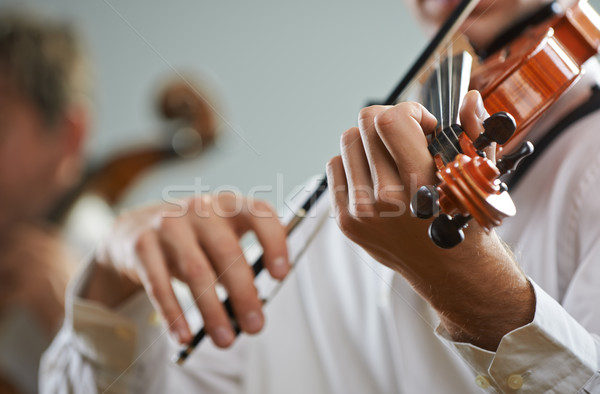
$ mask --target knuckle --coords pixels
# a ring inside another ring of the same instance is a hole
[[[334,168],[338,167],[343,166],[343,162],[341,157],[342,156],[338,155],[333,157],[327,162],[327,167],[330,168]]]
[[[151,244],[154,240],[154,232],[151,230],[145,230],[139,234],[137,238],[134,243],[134,249],[137,255],[141,255],[145,254],[148,250]]]
[[[376,130],[380,134],[389,132],[392,126],[396,125],[397,119],[396,114],[392,111],[388,110],[379,114],[375,119]],[[407,104],[406,102],[402,104]]]
[[[269,217],[274,213],[274,211],[270,203],[267,202],[263,200],[252,200],[250,203],[252,208],[255,212],[260,213]]]
[[[161,313],[166,321],[170,323],[168,324],[172,324],[174,323],[181,317],[180,313],[176,310],[174,310],[169,308],[165,309],[163,308]]]
[[[211,273],[210,269],[204,264],[201,263],[191,256],[183,256],[180,264],[181,274],[190,281],[196,283],[209,276]]]
[[[166,232],[168,233],[174,231],[178,226],[179,221],[175,218],[169,217],[162,217],[159,224],[158,225],[158,229],[162,232]]]
[[[157,284],[156,281],[150,278],[148,283],[146,287],[146,290],[149,296],[153,298],[159,302],[159,304],[162,304],[165,299],[166,298],[168,293],[167,289],[163,286]]]
[[[244,197],[240,195],[238,191],[233,189],[225,188],[227,189],[220,190],[216,197],[216,201],[213,202],[217,204],[222,208],[227,209],[232,206],[237,206],[240,200],[244,200]]]
[[[398,205],[394,201],[393,197],[393,193],[387,190],[383,190],[377,197],[377,201],[378,211],[377,209],[378,216],[382,212],[386,212],[395,208]]]
[[[258,292],[255,286],[252,284],[243,288],[240,287],[233,289],[229,292],[230,301],[238,308],[246,309],[244,308],[250,308],[254,303],[258,303]]]
[[[374,189],[374,199],[376,204],[379,205],[386,204],[387,200],[388,200],[389,192],[386,187],[379,185],[377,185]]]
[[[377,205],[385,205],[389,204],[393,200],[400,188],[394,188],[389,185],[381,183],[378,183],[374,189],[374,198]]]
[[[368,205],[374,202],[373,196],[373,192],[364,188],[360,188],[356,187],[351,192],[351,201],[356,205]]]
[[[416,102],[401,102],[403,103],[399,103],[396,107],[400,109],[400,113],[405,114],[412,116],[421,111],[422,105]]]
[[[369,203],[357,201],[356,203],[351,205],[351,214],[356,218],[368,218],[373,217],[376,213],[373,203]]]
[[[342,151],[351,146],[361,139],[360,130],[356,127],[352,127],[344,132],[342,134],[340,142],[341,147]]]
[[[343,213],[338,215],[336,219],[338,226],[343,233],[351,239],[355,231],[356,227],[356,222],[353,216],[349,214]]]
[[[381,112],[381,107],[379,106],[368,106],[370,107],[365,107],[360,110],[359,113],[358,120],[359,124],[368,123],[372,123],[373,119],[377,116],[377,114]]]
[[[212,217],[214,213],[212,209],[215,199],[212,195],[206,194],[201,194],[201,195],[193,197],[189,200],[188,205],[189,209],[187,211],[188,216],[193,215],[192,221],[197,218],[201,218],[204,219]]]
[[[222,255],[227,256],[233,255],[237,255],[239,250],[237,240],[232,237],[228,236],[225,236],[212,240],[213,244],[213,249]]]

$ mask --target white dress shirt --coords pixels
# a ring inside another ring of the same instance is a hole
[[[87,275],[85,271],[69,290],[67,316],[64,327],[46,354],[41,367],[41,388],[43,393],[87,392],[186,393],[441,393],[501,392],[512,393],[599,393],[600,339],[594,334],[600,332],[600,264],[600,204],[595,203],[600,191],[600,112],[575,123],[541,156],[512,194],[519,212],[500,228],[501,235],[514,249],[515,255],[534,285],[537,303],[534,321],[504,336],[496,353],[448,340],[435,312],[417,295],[402,277],[381,265],[342,235],[329,213],[329,197],[321,198],[311,215],[288,240],[296,268],[266,308],[266,328],[257,336],[242,335],[230,350],[218,350],[206,339],[180,368],[170,360],[180,349],[171,339],[144,294],[137,294],[115,311],[77,297]],[[550,111],[531,134],[534,139],[570,109],[598,77],[595,65],[581,83]],[[193,306],[186,314],[196,327],[201,323]],[[316,230],[318,235],[305,250],[304,243]]]

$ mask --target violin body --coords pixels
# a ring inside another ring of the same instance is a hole
[[[526,31],[523,35],[492,55],[476,68],[471,79],[471,88],[480,91],[486,108],[489,113],[504,111],[509,113],[514,117],[517,124],[517,130],[511,141],[525,131],[581,77],[583,63],[596,54],[600,46],[600,17],[585,0],[576,3],[562,14],[553,18],[543,25],[535,26]]]

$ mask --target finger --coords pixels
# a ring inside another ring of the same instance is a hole
[[[258,293],[254,285],[254,276],[251,269],[247,263],[239,243],[239,239],[229,223],[223,218],[213,216],[209,218],[200,218],[205,222],[201,225],[196,221],[195,229],[200,243],[210,260],[219,280],[225,287],[232,304],[236,318],[242,330],[249,333],[256,333],[262,328],[264,320],[262,312],[262,303],[258,297]]]
[[[235,336],[227,314],[217,295],[215,286],[217,282],[215,273],[206,256],[199,246],[192,228],[188,221],[177,218],[165,218],[161,226],[161,243],[166,251],[170,262],[177,277],[189,286],[191,292],[204,320],[204,328],[215,344],[220,347],[226,347],[232,344]]]
[[[346,176],[341,156],[335,156],[327,162],[326,173],[327,173],[328,187],[332,202],[337,210],[347,211],[348,203],[347,185]]]
[[[283,279],[288,273],[290,268],[286,240],[286,229],[281,223],[274,209],[266,202],[260,200],[244,199],[234,194],[229,193],[225,194],[220,194],[217,199],[213,199],[212,204],[218,208],[217,212],[221,213],[230,220],[237,236],[240,237],[249,231],[253,231],[257,237],[263,248],[263,259],[265,266],[273,277],[277,279]]]
[[[435,183],[435,166],[427,147],[427,141],[425,135],[432,133],[437,124],[437,120],[421,104],[405,102],[397,105],[377,115],[375,120],[375,124],[377,132],[393,159],[399,171],[403,184],[410,185],[412,176],[416,178],[417,185],[430,184]]]
[[[368,161],[363,145],[360,132],[358,128],[354,127],[343,133],[341,139],[341,155],[346,181],[349,200],[348,210],[355,216],[359,216],[362,208],[373,204],[373,183]]]
[[[348,190],[345,170],[341,156],[334,156],[327,164],[326,171],[330,196],[335,213],[336,219],[341,228],[341,222],[348,212],[348,207],[349,199],[347,190]]]
[[[483,125],[483,121],[489,116],[486,111],[480,94],[478,91],[472,90],[467,93],[463,99],[463,102],[460,111],[461,124],[463,129],[472,140],[476,139],[484,130]]]
[[[389,106],[373,106],[362,109],[359,116],[359,128],[366,156],[368,160],[376,200],[382,200],[381,195],[387,190],[394,186],[399,186],[401,181],[396,164],[378,134],[375,127],[375,117],[380,113],[390,108]]]
[[[275,211],[267,202],[256,200],[247,200],[247,209],[244,210],[244,214],[237,217],[238,221],[243,221],[250,231],[254,232],[263,249],[263,255],[265,266],[273,278],[282,279],[286,276],[290,269],[286,239],[286,229],[281,223]]]
[[[141,281],[148,294],[150,299],[155,307],[163,317],[167,323],[170,331],[180,343],[188,343],[191,339],[191,332],[172,288],[165,258],[159,244],[158,236],[153,232],[146,232],[139,237],[136,246],[136,254],[141,265],[139,275]]]
[[[478,91],[473,90],[468,92],[465,96],[460,111],[460,116],[462,128],[466,132],[470,139],[474,141],[483,131],[484,133],[483,121],[489,117],[489,115],[486,110],[481,96]],[[494,160],[495,154],[495,143],[493,143],[485,151],[488,158]]]

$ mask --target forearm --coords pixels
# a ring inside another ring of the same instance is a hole
[[[447,260],[437,261],[432,265],[412,274],[415,286],[421,294],[437,311],[441,318],[442,324],[455,341],[466,342],[488,350],[495,351],[503,336],[513,330],[531,322],[535,313],[535,294],[528,280],[514,260],[511,254],[494,235],[481,234],[483,245],[488,246],[474,253],[469,249],[470,256],[462,256],[458,253],[450,254]]]

